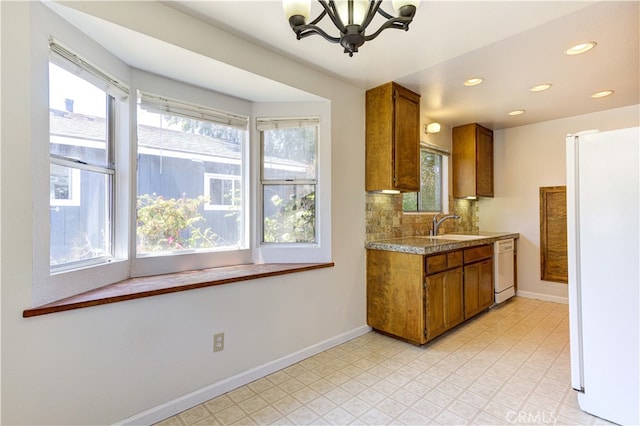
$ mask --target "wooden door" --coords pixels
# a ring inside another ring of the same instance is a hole
[[[568,283],[568,264],[567,241],[567,217],[566,186],[556,186],[552,187],[540,187],[540,248],[541,280]]]

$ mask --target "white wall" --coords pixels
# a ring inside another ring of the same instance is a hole
[[[0,2],[1,14],[2,96],[0,176],[0,253],[2,381],[2,424],[111,424],[277,360],[365,331],[364,207],[364,91],[290,61],[185,16],[161,4],[148,2],[91,2],[70,4],[97,16],[331,100],[332,107],[332,241],[335,267],[130,301],[24,319],[21,312],[31,304],[33,230],[31,180],[34,173],[48,173],[48,168],[32,164],[32,88],[41,78],[31,65],[42,62],[29,43],[46,43],[36,30],[42,23],[30,13],[48,13],[47,8],[35,2]],[[225,350],[212,354],[212,338],[214,333],[225,332]]]
[[[511,231],[520,233],[518,248],[518,288],[522,295],[567,303],[567,284],[544,281],[540,279],[540,248],[539,187],[566,185],[565,150],[565,140],[567,134],[590,129],[597,129],[604,131],[640,125],[640,105],[636,105],[617,109],[502,130],[494,132],[495,193],[494,199],[480,199],[479,205],[480,230],[491,231]]]

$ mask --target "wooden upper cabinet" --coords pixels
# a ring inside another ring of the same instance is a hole
[[[494,197],[493,144],[493,132],[475,123],[454,127],[452,133],[453,189],[453,196],[457,198],[478,197]]]
[[[395,190],[403,192],[417,192],[420,188],[420,135],[419,131],[420,121],[420,95],[413,92],[393,82],[368,90],[366,94],[366,178],[365,187],[366,191]]]

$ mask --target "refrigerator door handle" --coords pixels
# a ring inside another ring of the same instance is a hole
[[[584,392],[583,342],[582,327],[581,320],[582,316],[580,262],[579,242],[580,238],[579,227],[580,223],[579,208],[579,136],[568,136],[567,141],[567,216],[568,222],[567,226],[568,248],[568,270],[569,284],[568,288],[569,306],[570,336],[571,380],[573,390]]]

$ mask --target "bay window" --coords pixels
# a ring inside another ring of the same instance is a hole
[[[100,63],[129,78],[135,96],[129,96],[129,88],[81,56],[50,39],[48,66],[49,122],[48,137],[35,138],[39,147],[33,163],[48,165],[48,215],[44,218],[47,180],[39,175],[34,181],[34,193],[38,195],[34,229],[50,233],[47,241],[34,232],[34,304],[41,305],[131,278],[193,270],[254,263],[301,263],[330,261],[330,102],[254,103],[128,67],[103,50],[95,54]],[[261,115],[268,110],[288,118],[293,110],[313,118],[256,119],[257,131],[249,133],[249,115]],[[325,136],[320,149],[320,128]],[[319,175],[324,175],[321,187]]]

